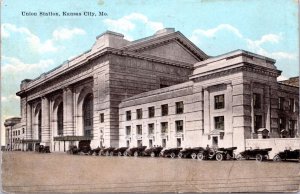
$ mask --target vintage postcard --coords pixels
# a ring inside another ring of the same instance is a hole
[[[298,192],[300,187],[299,72],[299,2],[295,0],[160,0],[63,0],[59,1],[39,0],[1,0],[1,145],[2,169],[1,180],[3,193],[72,193],[137,192],[156,193],[167,192],[174,193],[197,192]]]

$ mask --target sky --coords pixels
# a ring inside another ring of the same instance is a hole
[[[19,98],[14,94],[19,90],[21,81],[26,78],[33,79],[72,58],[90,49],[99,34],[109,30],[121,33],[130,41],[152,35],[158,30],[169,26],[182,33],[208,55],[215,56],[238,49],[243,49],[275,59],[277,68],[282,71],[282,75],[277,79],[281,80],[300,75],[299,74],[298,0],[253,0],[249,1],[239,0],[127,0],[28,0],[2,0],[1,6],[1,132],[2,145],[4,145],[3,124],[4,120],[13,116],[20,116],[20,105]],[[60,16],[43,16],[39,13],[58,13]],[[95,12],[96,16],[84,16],[84,12]],[[82,16],[74,16],[79,12]]]

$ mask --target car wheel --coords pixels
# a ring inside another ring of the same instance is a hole
[[[222,161],[223,159],[223,154],[219,153],[217,153],[216,156],[216,160],[218,161]]]
[[[128,152],[126,150],[123,155],[123,156],[127,157],[128,156]]]
[[[106,151],[106,154],[104,155],[109,156],[109,151]]]
[[[274,162],[280,162],[281,160],[281,158],[278,154],[274,156],[273,159]]]
[[[256,157],[256,161],[262,162],[261,161],[263,160],[263,156],[261,154],[257,154]]]
[[[122,156],[122,153],[120,152],[118,152],[118,156]]]
[[[235,157],[236,159],[237,160],[242,160],[243,158],[241,154],[239,154]]]
[[[181,152],[178,154],[178,158],[181,158],[179,159],[183,158],[183,154]]]
[[[113,156],[114,154],[112,150],[110,153],[110,156]]]
[[[231,160],[232,159],[231,155],[227,153],[226,156],[226,160]]]
[[[197,155],[197,159],[202,161],[204,158],[204,157],[203,153],[198,153]]]
[[[155,157],[155,153],[153,152],[151,152],[150,155],[151,157]]]
[[[171,158],[175,158],[176,157],[175,153],[171,153],[170,157],[171,155]]]
[[[197,154],[196,153],[192,153],[191,156],[192,159],[196,159],[197,158]]]
[[[138,157],[138,155],[139,155],[137,151],[134,152],[134,157]]]

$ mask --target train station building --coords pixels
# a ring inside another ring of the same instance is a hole
[[[25,133],[19,141],[25,149],[34,149],[36,143],[50,146],[51,151],[66,151],[70,145],[76,144],[81,140],[91,140],[91,147],[104,146],[108,147],[135,146],[141,145],[150,146],[181,147],[210,146],[229,147],[236,146],[242,151],[245,147],[245,139],[268,138],[298,137],[300,133],[298,128],[299,114],[299,88],[298,77],[278,83],[277,78],[282,72],[275,67],[275,60],[242,50],[238,50],[215,57],[208,56],[181,33],[171,28],[167,28],[157,32],[152,36],[134,41],[125,40],[123,35],[115,32],[108,31],[98,36],[92,48],[79,56],[65,62],[53,70],[44,73],[37,78],[23,80],[17,94],[21,100],[21,119],[18,126]]]

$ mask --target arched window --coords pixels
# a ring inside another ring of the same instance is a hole
[[[38,114],[38,139],[41,140],[41,135],[42,137],[41,131],[42,133],[41,126],[41,122],[42,120],[41,121],[42,117],[41,109]]]
[[[86,136],[90,136],[92,135],[93,123],[93,96],[92,94],[88,94],[85,98],[83,104],[83,117],[84,131],[84,135]]]
[[[59,135],[63,135],[63,103],[61,102],[58,107],[57,112],[57,134]]]

